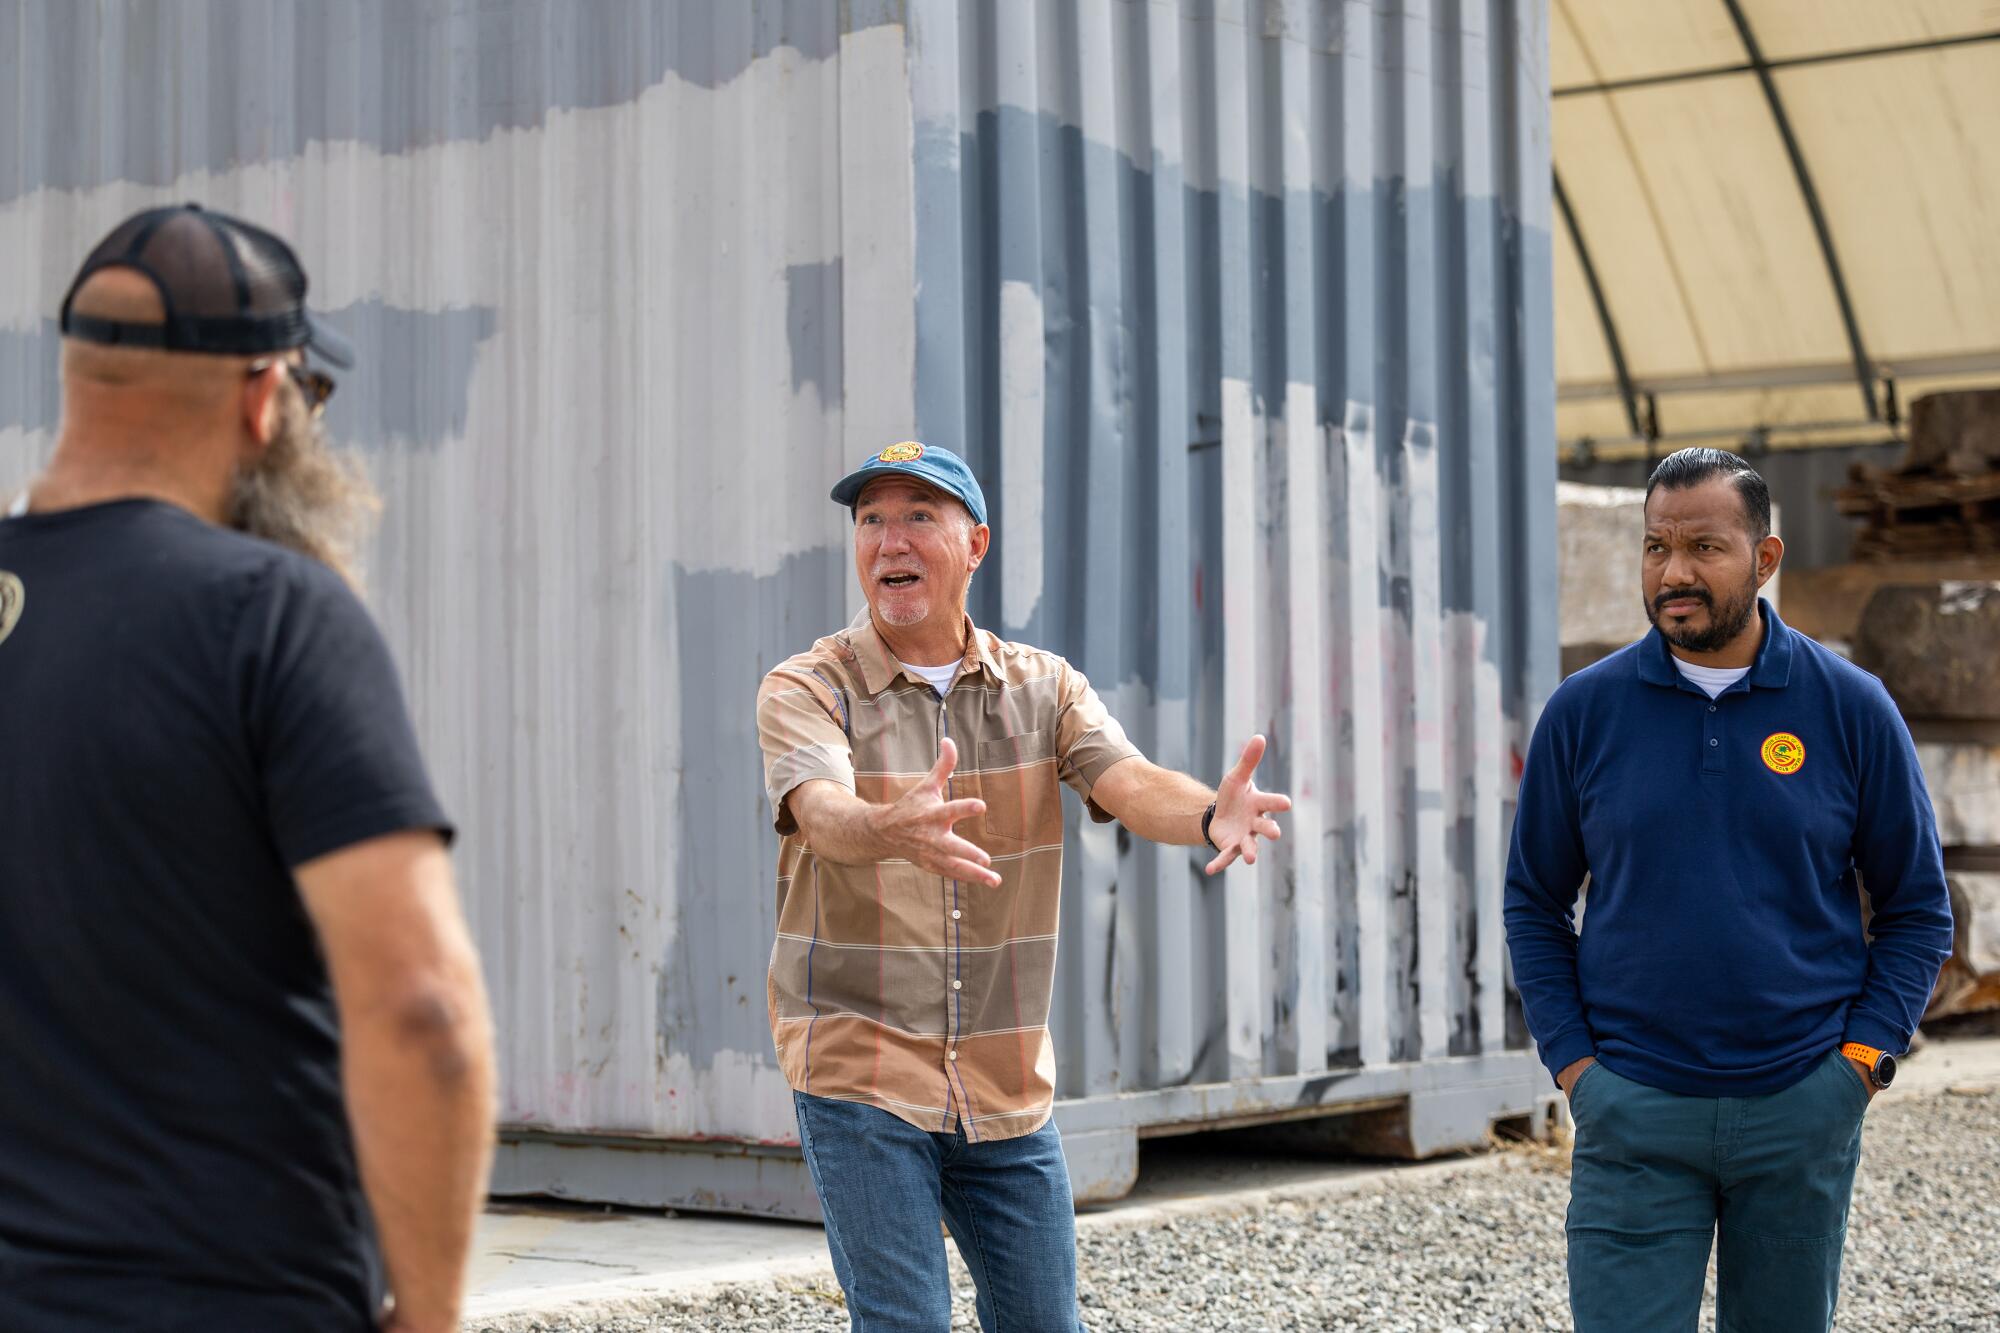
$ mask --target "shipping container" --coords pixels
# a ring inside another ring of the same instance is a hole
[[[1507,980],[1500,911],[1506,842],[1524,738],[1557,673],[1546,6],[1539,0],[1411,4],[1286,0],[809,0],[65,3],[0,0],[0,79],[17,111],[1,140],[0,486],[21,482],[46,455],[57,422],[55,308],[87,245],[132,209],[192,197],[292,236],[314,278],[313,299],[362,349],[329,414],[335,435],[364,453],[388,500],[370,579],[442,791],[463,828],[457,860],[497,1007],[506,1129],[495,1188],[611,1201],[814,1215],[764,1011],[776,858],[752,714],[758,678],[858,608],[846,517],[826,491],[852,463],[903,437],[962,450],[989,494],[995,539],[971,606],[980,624],[1069,655],[1152,759],[1215,779],[1252,731],[1273,741],[1259,781],[1294,795],[1285,839],[1254,867],[1206,879],[1197,857],[1070,816],[1054,1028],[1062,1126],[1082,1199],[1130,1187],[1140,1136],[1389,1107],[1414,1154],[1465,1145],[1548,1094]]]

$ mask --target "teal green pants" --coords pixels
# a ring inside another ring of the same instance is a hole
[[[1629,1081],[1600,1063],[1589,1066],[1571,1091],[1576,1137],[1567,1227],[1571,1305],[1578,1333],[1694,1333],[1712,1243],[1716,1248],[1718,1333],[1826,1333],[1832,1322],[1867,1090],[1851,1065],[1834,1052],[1799,1083],[1775,1094],[1738,1098],[1693,1098]]]

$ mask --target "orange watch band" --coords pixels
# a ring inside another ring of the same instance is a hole
[[[1841,1054],[1847,1059],[1861,1063],[1872,1069],[1884,1053],[1882,1050],[1850,1041],[1841,1047]]]

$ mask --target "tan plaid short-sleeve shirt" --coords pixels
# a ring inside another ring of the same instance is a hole
[[[1094,819],[1111,819],[1088,798],[1106,769],[1137,752],[1084,677],[1059,656],[972,630],[965,662],[944,696],[902,670],[864,612],[853,625],[773,669],[759,689],[758,722],[769,796],[781,842],[777,871],[778,930],[767,983],[775,1048],[791,1087],[814,1095],[869,1102],[929,1131],[963,1130],[968,1139],[1003,1139],[1032,1133],[1048,1120],[1056,1065],[1047,1025],[1056,958],[1063,838],[1059,780],[1080,791]],[[996,889],[944,879],[904,860],[852,867],[820,861],[801,835],[785,799],[803,781],[831,779],[873,803],[892,803],[928,774],[947,735],[959,750],[949,798],[980,797],[988,811],[955,827],[989,853],[1004,883]]]

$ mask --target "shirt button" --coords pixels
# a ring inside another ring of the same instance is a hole
[[[954,909],[951,913],[952,920],[957,920],[961,918],[961,913],[958,909]]]
[[[962,989],[962,980],[952,980],[952,987],[955,991]]]
[[[1719,745],[1719,739],[1710,738],[1709,745],[1713,748]]]
[[[948,1059],[955,1061],[957,1057],[957,1053],[955,1049],[947,1052]]]
[[[1717,711],[1717,706],[1712,703],[1708,708],[1709,712],[1713,713]]]

